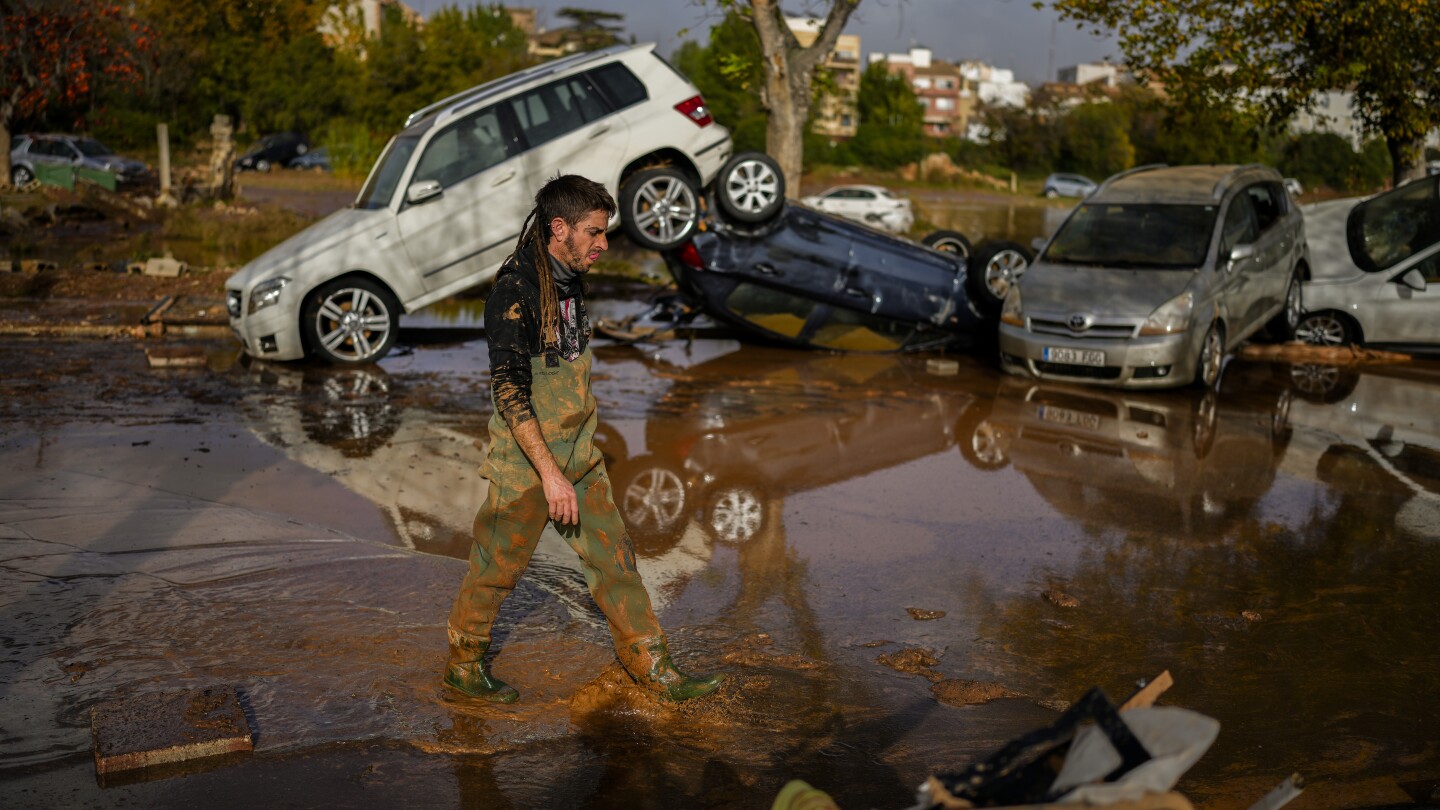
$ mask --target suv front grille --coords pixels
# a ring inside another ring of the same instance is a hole
[[[1030,317],[1030,330],[1037,334],[1053,335],[1077,339],[1123,340],[1134,337],[1137,324],[1132,321],[1122,321],[1116,320],[1108,321],[1098,320],[1087,329],[1080,331],[1072,330],[1065,321],[1041,317]]]

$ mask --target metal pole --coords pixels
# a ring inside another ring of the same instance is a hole
[[[171,172],[167,123],[157,123],[157,135],[159,148],[160,194],[161,199],[170,197],[171,183]]]

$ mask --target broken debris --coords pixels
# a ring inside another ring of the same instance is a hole
[[[234,687],[223,686],[181,692],[151,693],[99,704],[91,709],[91,726],[97,774],[105,774],[162,764],[186,761],[228,753],[253,750],[252,734]]]

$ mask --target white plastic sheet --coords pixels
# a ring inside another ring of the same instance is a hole
[[[1121,712],[1120,717],[1153,758],[1111,783],[1099,782],[1123,761],[1102,729],[1093,725],[1079,731],[1051,790],[1056,792],[1069,789],[1058,802],[1102,805],[1137,799],[1148,793],[1160,793],[1170,790],[1184,773],[1208,750],[1218,734],[1220,723],[1214,719],[1188,710],[1172,707],[1146,707]]]

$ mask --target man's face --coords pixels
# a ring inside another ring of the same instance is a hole
[[[580,220],[572,228],[561,218],[557,217],[551,220],[552,233],[555,238],[551,240],[550,251],[559,260],[578,273],[586,273],[608,246],[606,237],[607,215],[603,210],[595,210]]]

